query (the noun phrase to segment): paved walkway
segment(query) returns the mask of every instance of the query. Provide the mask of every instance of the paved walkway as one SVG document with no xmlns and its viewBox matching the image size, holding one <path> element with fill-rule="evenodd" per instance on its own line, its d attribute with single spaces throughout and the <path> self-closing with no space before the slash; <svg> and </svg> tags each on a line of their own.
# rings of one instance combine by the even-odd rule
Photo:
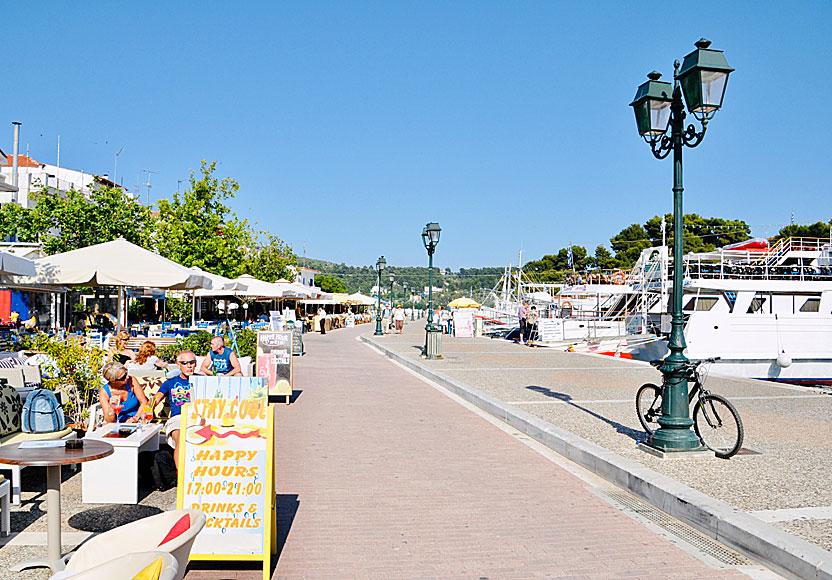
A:
<svg viewBox="0 0 832 580">
<path fill-rule="evenodd" d="M 307 355 L 295 361 L 295 389 L 301 391 L 292 405 L 277 407 L 277 480 L 281 550 L 274 577 L 282 579 L 464 578 L 489 579 L 530 578 L 608 579 L 613 578 L 748 578 L 737 570 L 709 567 L 600 498 L 589 484 L 520 441 L 354 339 L 366 326 L 306 338 Z M 255 571 L 238 571 L 221 577 L 256 578 Z M 187 578 L 210 577 L 198 569 Z"/>
</svg>

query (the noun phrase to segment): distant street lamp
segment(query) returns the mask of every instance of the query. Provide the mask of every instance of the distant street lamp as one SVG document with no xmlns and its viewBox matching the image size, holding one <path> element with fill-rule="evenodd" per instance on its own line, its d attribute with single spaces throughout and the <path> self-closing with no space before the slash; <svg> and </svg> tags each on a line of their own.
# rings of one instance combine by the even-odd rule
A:
<svg viewBox="0 0 832 580">
<path fill-rule="evenodd" d="M 429 259 L 429 300 L 427 317 L 428 321 L 426 327 L 426 341 L 424 351 L 426 359 L 441 359 L 441 327 L 433 323 L 432 282 L 432 261 L 434 253 L 440 237 L 441 229 L 438 223 L 432 222 L 427 224 L 423 229 L 422 236 L 423 243 L 428 253 Z"/>
<path fill-rule="evenodd" d="M 390 304 L 391 310 L 393 309 L 394 305 L 394 282 L 395 276 L 391 273 L 389 277 L 390 285 Z"/>
<path fill-rule="evenodd" d="M 381 275 L 383 270 L 386 266 L 386 261 L 383 254 L 376 263 L 378 275 L 378 284 L 377 286 L 378 300 L 376 322 L 376 328 L 373 336 L 383 336 L 381 306 Z"/>
<path fill-rule="evenodd" d="M 668 344 L 670 354 L 659 369 L 663 375 L 662 417 L 658 419 L 660 426 L 652 438 L 651 446 L 667 451 L 687 451 L 701 449 L 699 439 L 691 430 L 692 423 L 689 413 L 688 382 L 690 378 L 689 361 L 683 353 L 685 347 L 683 309 L 683 186 L 682 155 L 683 146 L 696 147 L 703 140 L 709 121 L 722 105 L 728 76 L 734 69 L 729 66 L 722 51 L 710 49 L 710 41 L 702 39 L 694 44 L 698 48 L 686 56 L 681 68 L 678 59 L 674 66 L 674 84 L 660 81 L 661 74 L 655 71 L 648 75 L 649 80 L 640 86 L 632 103 L 639 133 L 651 147 L 652 152 L 657 159 L 664 159 L 673 151 L 674 167 L 673 181 L 674 207 L 672 326 Z M 684 127 L 685 114 L 682 99 L 683 93 L 689 111 L 703 126 L 698 133 L 693 124 Z M 669 125 L 670 135 L 666 134 Z"/>
<path fill-rule="evenodd" d="M 407 282 L 403 282 L 402 287 L 403 285 L 403 296 L 402 300 L 404 301 L 408 295 L 408 286 Z M 406 319 L 406 314 L 405 316 L 405 321 Z"/>
</svg>

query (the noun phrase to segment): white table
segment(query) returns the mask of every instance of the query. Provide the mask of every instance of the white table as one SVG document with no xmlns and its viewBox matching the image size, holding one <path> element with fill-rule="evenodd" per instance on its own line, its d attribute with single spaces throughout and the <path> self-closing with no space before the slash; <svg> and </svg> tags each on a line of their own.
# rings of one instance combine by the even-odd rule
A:
<svg viewBox="0 0 832 580">
<path fill-rule="evenodd" d="M 138 457 L 140 452 L 158 450 L 161 424 L 146 424 L 127 437 L 112 437 L 122 427 L 136 427 L 136 425 L 114 424 L 106 424 L 87 435 L 85 439 L 101 440 L 111 444 L 114 448 L 114 453 L 105 459 L 82 465 L 82 503 L 131 504 L 138 504 Z"/>
</svg>

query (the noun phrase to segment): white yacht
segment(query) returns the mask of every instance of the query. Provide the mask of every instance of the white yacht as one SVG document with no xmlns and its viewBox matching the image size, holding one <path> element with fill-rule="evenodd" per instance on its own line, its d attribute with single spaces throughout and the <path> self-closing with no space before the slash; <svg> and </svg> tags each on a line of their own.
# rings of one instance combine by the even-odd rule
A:
<svg viewBox="0 0 832 580">
<path fill-rule="evenodd" d="M 711 372 L 727 375 L 793 383 L 832 384 L 832 251 L 829 239 L 789 238 L 770 248 L 720 249 L 713 252 L 685 255 L 683 308 L 685 321 L 686 356 L 692 359 L 719 357 Z M 658 333 L 660 337 L 669 331 L 668 301 L 660 299 L 641 320 L 647 326 L 659 319 Z M 667 352 L 664 339 L 648 348 L 628 348 L 633 358 L 659 358 Z M 663 295 L 668 298 L 672 293 L 665 281 Z M 657 294 L 649 282 L 645 288 L 635 288 Z"/>
</svg>

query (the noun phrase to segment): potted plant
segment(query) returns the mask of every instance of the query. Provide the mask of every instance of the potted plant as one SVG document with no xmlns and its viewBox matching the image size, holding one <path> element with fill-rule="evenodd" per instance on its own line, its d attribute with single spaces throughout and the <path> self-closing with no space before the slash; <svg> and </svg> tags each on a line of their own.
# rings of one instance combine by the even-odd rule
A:
<svg viewBox="0 0 832 580">
<path fill-rule="evenodd" d="M 39 333 L 31 339 L 31 347 L 44 355 L 39 363 L 42 379 L 42 387 L 60 394 L 68 426 L 72 426 L 81 437 L 86 431 L 89 407 L 94 401 L 101 384 L 101 370 L 107 355 L 106 351 L 97 347 L 84 345 L 82 337 L 69 337 L 64 341 L 52 338 L 43 333 Z"/>
</svg>

